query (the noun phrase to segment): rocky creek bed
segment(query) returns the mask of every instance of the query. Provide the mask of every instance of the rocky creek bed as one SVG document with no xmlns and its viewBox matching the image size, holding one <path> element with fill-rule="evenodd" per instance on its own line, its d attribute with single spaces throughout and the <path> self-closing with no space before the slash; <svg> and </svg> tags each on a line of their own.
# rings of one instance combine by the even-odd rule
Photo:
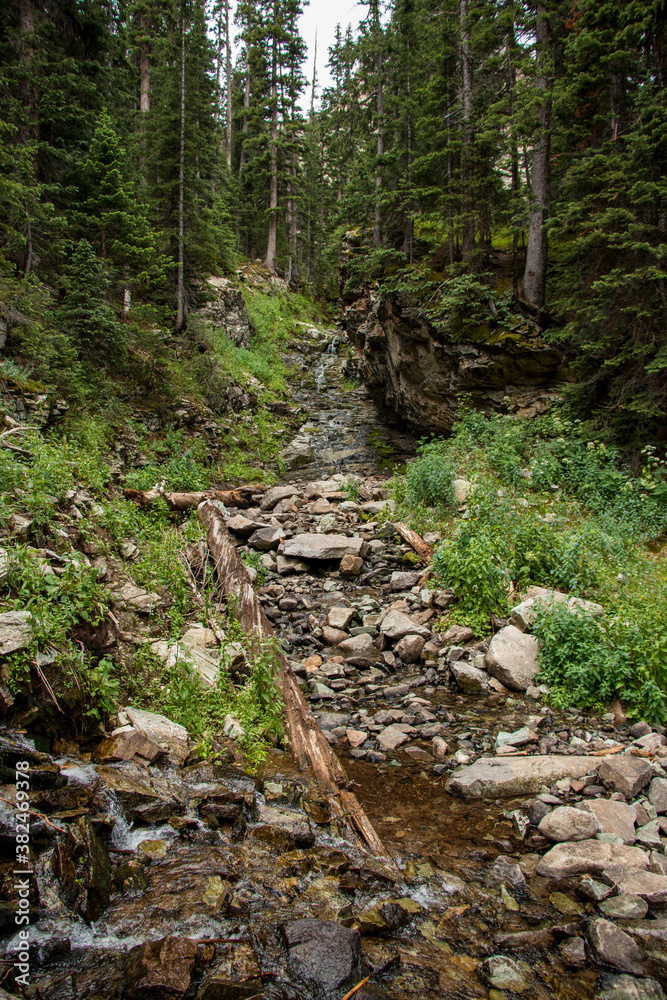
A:
<svg viewBox="0 0 667 1000">
<path fill-rule="evenodd" d="M 451 592 L 433 587 L 411 549 L 399 536 L 373 444 L 372 410 L 361 389 L 344 390 L 335 350 L 314 359 L 295 395 L 311 412 L 310 422 L 287 448 L 292 480 L 257 496 L 256 507 L 227 511 L 227 527 L 240 549 L 258 552 L 269 577 L 256 588 L 261 603 L 329 742 L 345 766 L 352 788 L 396 862 L 396 868 L 340 840 L 321 796 L 285 750 L 274 749 L 256 778 L 244 773 L 230 718 L 225 762 L 203 760 L 184 729 L 154 713 L 124 708 L 114 731 L 89 754 L 62 739 L 39 751 L 26 733 L 8 727 L 1 735 L 0 839 L 3 886 L 0 902 L 7 992 L 36 1000 L 173 998 L 215 1000 L 260 996 L 341 1000 L 356 987 L 355 997 L 525 998 L 663 1000 L 667 973 L 667 745 L 663 731 L 610 714 L 598 717 L 552 712 L 536 682 L 536 641 L 529 632 L 536 602 L 569 599 L 535 588 L 483 642 L 462 625 L 443 629 L 437 622 L 452 600 Z M 31 763 L 30 985 L 21 992 L 12 971 L 19 939 L 14 919 L 23 906 L 15 880 L 16 762 Z M 126 635 L 144 626 L 159 599 L 128 582 L 115 586 L 116 612 Z M 221 660 L 214 633 L 191 623 L 181 641 L 207 684 Z M 25 615 L 2 616 L 2 654 L 25 635 Z M 386 444 L 407 453 L 411 442 L 386 431 Z M 153 635 L 159 655 L 170 656 L 167 640 Z M 355 475 L 356 499 L 345 487 Z"/>
</svg>

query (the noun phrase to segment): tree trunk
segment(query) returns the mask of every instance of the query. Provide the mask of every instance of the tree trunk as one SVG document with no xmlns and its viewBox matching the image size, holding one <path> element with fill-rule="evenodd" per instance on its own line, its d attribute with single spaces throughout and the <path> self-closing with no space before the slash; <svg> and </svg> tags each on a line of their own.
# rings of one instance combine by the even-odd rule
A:
<svg viewBox="0 0 667 1000">
<path fill-rule="evenodd" d="M 229 0 L 224 0 L 225 12 L 225 28 L 226 36 L 225 40 L 226 54 L 226 137 L 225 149 L 227 168 L 231 169 L 232 143 L 232 63 L 230 29 L 230 19 Z"/>
<path fill-rule="evenodd" d="M 32 0 L 19 0 L 18 9 L 19 33 L 19 57 L 20 75 L 18 88 L 24 112 L 19 128 L 19 139 L 24 144 L 31 139 L 37 138 L 37 131 L 35 117 L 35 93 L 33 87 L 32 61 L 34 53 L 35 12 Z"/>
<path fill-rule="evenodd" d="M 147 114 L 150 110 L 150 62 L 149 45 L 146 36 L 149 29 L 149 20 L 147 14 L 141 14 L 140 19 L 140 27 L 142 35 L 139 60 L 140 80 L 140 113 Z"/>
<path fill-rule="evenodd" d="M 249 67 L 246 65 L 246 74 L 244 94 L 244 112 L 242 128 L 242 132 L 241 147 L 239 163 L 239 177 L 244 169 L 246 159 L 246 138 L 248 130 L 248 115 L 250 104 L 250 74 Z"/>
<path fill-rule="evenodd" d="M 463 142 L 462 159 L 463 214 L 462 227 L 462 254 L 464 261 L 470 261 L 474 253 L 474 223 L 472 199 L 472 108 L 473 86 L 470 32 L 468 22 L 468 0 L 460 0 L 459 10 L 461 29 L 462 91 Z"/>
<path fill-rule="evenodd" d="M 548 249 L 548 236 L 546 226 L 550 201 L 550 146 L 551 96 L 548 68 L 548 56 L 549 26 L 545 7 L 537 7 L 536 39 L 538 75 L 537 86 L 542 93 L 542 102 L 539 113 L 539 127 L 534 139 L 532 165 L 531 206 L 527 250 L 522 289 L 522 296 L 525 301 L 536 308 L 542 308 L 545 302 Z"/>
<path fill-rule="evenodd" d="M 181 104 L 180 127 L 179 179 L 178 234 L 177 287 L 177 306 L 176 329 L 178 332 L 183 328 L 185 315 L 184 292 L 184 174 L 185 152 L 185 12 L 183 8 L 181 19 L 181 83 L 180 94 Z"/>
<path fill-rule="evenodd" d="M 269 202 L 269 221 L 267 245 L 265 264 L 269 270 L 274 271 L 276 262 L 278 189 L 277 145 L 278 133 L 278 92 L 277 69 L 277 43 L 274 35 L 272 42 L 272 67 L 271 90 L 272 106 L 270 132 L 270 179 Z"/>
<path fill-rule="evenodd" d="M 322 793 L 328 798 L 332 825 L 341 834 L 357 842 L 359 846 L 388 862 L 388 873 L 394 878 L 401 877 L 399 872 L 355 796 L 348 789 L 348 779 L 341 765 L 324 736 L 311 709 L 301 692 L 285 655 L 276 646 L 276 661 L 285 709 L 285 718 L 291 750 L 300 768 L 310 767 Z M 209 548 L 213 555 L 219 584 L 226 595 L 233 595 L 240 624 L 253 647 L 259 651 L 262 641 L 273 639 L 273 630 L 254 592 L 246 569 L 240 559 L 225 527 L 222 514 L 210 501 L 199 506 L 199 519 L 206 529 Z"/>
<path fill-rule="evenodd" d="M 382 218 L 380 200 L 380 194 L 382 185 L 381 158 L 384 153 L 384 132 L 383 121 L 384 105 L 383 82 L 382 76 L 383 70 L 382 54 L 379 50 L 377 60 L 377 114 L 378 118 L 377 135 L 377 162 L 375 184 L 375 213 L 373 239 L 375 247 L 380 247 L 382 236 Z"/>
<path fill-rule="evenodd" d="M 512 256 L 513 290 L 513 295 L 518 296 L 518 233 L 517 220 L 519 189 L 519 162 L 517 142 L 513 133 L 514 125 L 514 85 L 515 79 L 511 56 L 511 33 L 507 34 L 506 44 L 508 75 L 510 125 L 509 137 L 510 145 L 511 173 L 512 211 L 512 227 L 513 233 Z"/>
</svg>

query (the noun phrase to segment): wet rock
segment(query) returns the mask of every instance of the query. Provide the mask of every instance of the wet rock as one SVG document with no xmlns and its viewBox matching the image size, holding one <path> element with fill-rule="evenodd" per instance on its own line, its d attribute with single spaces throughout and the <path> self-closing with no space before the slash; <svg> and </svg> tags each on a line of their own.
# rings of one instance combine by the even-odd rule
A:
<svg viewBox="0 0 667 1000">
<path fill-rule="evenodd" d="M 59 883 L 62 898 L 70 908 L 76 911 L 89 923 L 98 919 L 103 911 L 108 906 L 111 892 L 111 871 L 108 853 L 95 832 L 88 816 L 82 816 L 69 826 L 66 841 L 55 846 L 51 864 L 53 872 Z"/>
<path fill-rule="evenodd" d="M 550 840 L 555 842 L 582 841 L 592 837 L 599 831 L 599 824 L 596 816 L 574 808 L 563 806 L 555 809 L 542 819 L 538 828 L 540 834 Z"/>
<path fill-rule="evenodd" d="M 647 871 L 635 871 L 615 883 L 620 893 L 639 896 L 653 906 L 664 907 L 667 903 L 667 876 Z"/>
<path fill-rule="evenodd" d="M 157 822 L 166 821 L 171 815 L 177 813 L 181 807 L 179 801 L 172 793 L 167 783 L 156 778 L 111 767 L 102 766 L 97 769 L 102 783 L 111 791 L 115 793 L 125 810 L 130 821 Z"/>
<path fill-rule="evenodd" d="M 458 686 L 466 693 L 482 693 L 489 691 L 489 676 L 485 671 L 481 670 L 469 663 L 460 661 L 454 661 L 450 663 L 450 670 Z"/>
<path fill-rule="evenodd" d="M 310 847 L 314 843 L 315 837 L 304 814 L 284 809 L 279 809 L 272 806 L 260 805 L 258 809 L 258 815 L 259 825 L 253 826 L 250 832 L 252 836 L 265 842 L 284 849 L 292 849 L 296 847 Z"/>
<path fill-rule="evenodd" d="M 638 895 L 628 894 L 622 894 L 603 901 L 599 903 L 599 908 L 604 915 L 611 919 L 642 919 L 646 914 L 648 910 L 648 903 Z"/>
<path fill-rule="evenodd" d="M 599 918 L 593 920 L 588 930 L 588 942 L 595 956 L 601 961 L 615 968 L 640 975 L 644 972 L 645 952 L 630 936 L 608 920 Z"/>
<path fill-rule="evenodd" d="M 396 641 L 401 639 L 408 635 L 416 635 L 426 639 L 430 638 L 431 633 L 425 626 L 418 623 L 411 618 L 406 614 L 397 610 L 390 610 L 383 619 L 380 628 L 382 634 L 392 641 Z"/>
<path fill-rule="evenodd" d="M 651 783 L 648 795 L 649 800 L 656 810 L 657 813 L 667 813 L 667 778 L 654 777 Z"/>
<path fill-rule="evenodd" d="M 655 979 L 635 978 L 628 975 L 604 975 L 600 985 L 600 990 L 596 995 L 595 1000 L 665 1000 L 665 994 L 659 983 Z"/>
<path fill-rule="evenodd" d="M 392 751 L 397 749 L 409 741 L 409 736 L 393 726 L 389 726 L 377 735 L 377 739 L 378 745 L 381 751 Z"/>
<path fill-rule="evenodd" d="M 590 758 L 577 756 L 536 755 L 531 757 L 509 758 L 481 758 L 474 763 L 454 773 L 447 786 L 448 792 L 470 799 L 511 797 L 539 793 L 544 785 L 551 786 L 559 779 L 584 777 L 593 766 Z"/>
<path fill-rule="evenodd" d="M 165 752 L 159 745 L 130 726 L 126 726 L 115 732 L 108 738 L 98 745 L 93 753 L 93 760 L 107 762 L 130 760 L 137 756 L 151 762 Z"/>
<path fill-rule="evenodd" d="M 498 887 L 503 884 L 514 890 L 520 890 L 526 887 L 526 879 L 519 865 L 512 859 L 503 855 L 499 855 L 493 864 L 486 872 L 484 878 L 485 884 L 491 887 Z"/>
<path fill-rule="evenodd" d="M 536 638 L 522 632 L 513 625 L 509 625 L 499 631 L 492 639 L 486 655 L 486 667 L 489 673 L 507 687 L 513 690 L 524 691 L 533 684 L 533 680 L 539 669 L 537 659 L 538 642 Z"/>
<path fill-rule="evenodd" d="M 119 589 L 112 592 L 114 602 L 117 606 L 146 614 L 155 611 L 162 603 L 162 599 L 159 594 L 148 592 L 131 583 L 127 583 Z"/>
<path fill-rule="evenodd" d="M 29 644 L 31 631 L 30 613 L 26 611 L 11 611 L 0 614 L 0 656 L 7 655 Z"/>
<path fill-rule="evenodd" d="M 187 757 L 189 752 L 188 734 L 186 729 L 182 726 L 161 715 L 130 707 L 125 707 L 124 711 L 133 727 L 139 732 L 163 748 L 168 755 L 177 763 L 182 765 Z"/>
<path fill-rule="evenodd" d="M 168 845 L 166 841 L 162 839 L 147 839 L 140 842 L 137 848 L 137 854 L 140 860 L 151 862 L 151 861 L 162 860 L 167 857 L 168 849 Z"/>
<path fill-rule="evenodd" d="M 126 1000 L 174 1000 L 185 995 L 189 990 L 197 952 L 197 945 L 187 938 L 170 936 L 162 939 L 137 946 L 129 952 L 126 976 Z"/>
<path fill-rule="evenodd" d="M 605 833 L 617 834 L 625 844 L 633 844 L 635 840 L 635 814 L 633 809 L 625 803 L 613 800 L 599 798 L 590 800 L 585 803 L 584 808 L 596 817 L 600 825 L 600 830 Z"/>
<path fill-rule="evenodd" d="M 608 898 L 612 894 L 613 889 L 604 883 L 594 880 L 589 875 L 582 879 L 577 888 L 577 892 L 584 898 L 597 903 Z"/>
<path fill-rule="evenodd" d="M 633 798 L 650 782 L 652 775 L 651 765 L 647 760 L 628 754 L 621 754 L 603 761 L 598 768 L 598 776 L 606 785 L 621 793 L 627 798 Z"/>
<path fill-rule="evenodd" d="M 367 543 L 364 539 L 335 534 L 299 534 L 292 538 L 287 540 L 284 545 L 284 555 L 312 560 L 340 560 L 346 555 L 359 556 L 363 557 L 367 549 Z"/>
<path fill-rule="evenodd" d="M 578 842 L 559 843 L 546 853 L 536 867 L 537 874 L 544 877 L 563 878 L 575 875 L 600 875 L 613 865 L 626 866 L 628 871 L 645 870 L 648 863 L 648 855 L 641 849 L 629 846 L 607 843 L 597 840 L 586 840 Z"/>
<path fill-rule="evenodd" d="M 253 532 L 248 539 L 248 546 L 258 551 L 268 551 L 277 549 L 282 537 L 282 533 L 280 529 L 270 526 L 265 526 Z"/>
<path fill-rule="evenodd" d="M 263 995 L 264 986 L 256 956 L 252 948 L 246 943 L 239 941 L 224 947 L 224 954 L 218 959 L 218 954 L 223 950 L 218 947 L 215 966 L 205 974 L 205 979 L 197 996 L 197 1000 L 243 1000 Z"/>
<path fill-rule="evenodd" d="M 421 655 L 425 642 L 424 637 L 413 635 L 407 635 L 397 643 L 394 651 L 406 665 L 420 662 Z"/>
<path fill-rule="evenodd" d="M 298 980 L 315 992 L 317 996 L 325 1000 L 335 993 L 343 994 L 346 987 L 354 986 L 361 977 L 361 944 L 358 932 L 341 926 L 333 922 L 307 918 L 282 925 L 281 930 L 288 951 L 290 972 Z"/>
<path fill-rule="evenodd" d="M 586 963 L 586 955 L 585 942 L 583 938 L 576 936 L 563 941 L 558 948 L 561 957 L 565 964 L 573 968 L 582 968 Z"/>
<path fill-rule="evenodd" d="M 510 990 L 517 993 L 522 993 L 531 988 L 534 981 L 534 973 L 527 963 L 517 961 L 507 956 L 495 955 L 480 963 L 477 970 L 482 978 L 492 987 L 499 990 Z"/>
</svg>

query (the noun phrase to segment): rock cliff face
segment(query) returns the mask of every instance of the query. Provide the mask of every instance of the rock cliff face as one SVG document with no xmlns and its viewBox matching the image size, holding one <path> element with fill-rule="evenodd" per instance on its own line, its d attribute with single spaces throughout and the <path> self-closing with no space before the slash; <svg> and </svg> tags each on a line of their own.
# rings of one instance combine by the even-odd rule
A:
<svg viewBox="0 0 667 1000">
<path fill-rule="evenodd" d="M 446 434 L 450 432 L 458 412 L 457 396 L 469 393 L 475 407 L 485 412 L 500 411 L 531 417 L 545 411 L 556 394 L 555 386 L 572 379 L 561 352 L 538 339 L 508 340 L 496 345 L 471 341 L 446 342 L 414 306 L 402 305 L 393 299 L 382 301 L 372 292 L 367 292 L 345 309 L 344 324 L 351 343 L 356 349 L 357 356 L 348 369 L 363 381 L 376 401 L 390 409 L 413 430 L 419 433 Z"/>
<path fill-rule="evenodd" d="M 212 324 L 214 328 L 222 331 L 224 335 L 240 346 L 247 348 L 250 346 L 250 323 L 243 296 L 238 286 L 226 278 L 218 276 L 211 276 L 206 280 L 213 297 L 207 305 L 198 311 L 198 315 Z"/>
</svg>

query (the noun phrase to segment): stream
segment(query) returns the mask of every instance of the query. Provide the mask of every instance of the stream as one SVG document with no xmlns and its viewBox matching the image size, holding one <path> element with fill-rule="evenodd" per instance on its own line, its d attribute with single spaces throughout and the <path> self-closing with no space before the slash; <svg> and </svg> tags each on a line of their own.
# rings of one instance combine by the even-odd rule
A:
<svg viewBox="0 0 667 1000">
<path fill-rule="evenodd" d="M 237 1000 L 263 997 L 290 1000 L 398 1000 L 623 999 L 661 1000 L 667 979 L 667 889 L 637 884 L 634 892 L 617 889 L 628 873 L 611 870 L 635 849 L 635 871 L 667 883 L 667 820 L 652 818 L 647 781 L 660 781 L 667 748 L 658 732 L 638 736 L 612 717 L 584 718 L 575 709 L 554 714 L 534 687 L 530 696 L 484 679 L 480 689 L 465 690 L 462 666 L 482 674 L 489 641 L 478 643 L 464 627 L 437 624 L 451 599 L 449 592 L 431 588 L 392 523 L 385 478 L 415 452 L 415 438 L 384 423 L 364 389 L 344 379 L 341 334 L 305 331 L 306 351 L 296 353 L 292 402 L 304 410 L 305 423 L 286 449 L 288 489 L 269 491 L 255 509 L 230 511 L 240 550 L 248 548 L 258 523 L 281 532 L 280 549 L 257 547 L 269 577 L 255 588 L 282 646 L 358 797 L 399 871 L 341 839 L 324 802 L 284 748 L 273 748 L 259 775 L 246 775 L 233 733 L 216 760 L 201 760 L 184 735 L 141 712 L 121 717 L 116 743 L 103 742 L 91 756 L 57 744 L 46 753 L 19 731 L 0 732 L 3 786 L 0 805 L 3 891 L 0 903 L 7 994 L 38 1000 Z M 536 828 L 543 817 L 564 805 L 590 819 L 585 803 L 605 799 L 635 811 L 636 847 L 604 830 L 557 846 L 591 844 L 590 857 L 544 875 L 541 863 L 555 843 Z M 30 761 L 32 807 L 29 982 L 21 992 L 13 963 L 22 943 L 13 921 L 20 908 L 13 872 L 13 769 L 18 760 Z M 502 769 L 544 760 L 579 761 L 591 764 L 533 784 L 518 777 L 512 788 L 473 797 L 447 790 L 448 780 L 489 757 Z M 634 794 L 602 781 L 601 761 L 637 760 L 651 773 Z M 345 570 L 340 555 L 315 558 L 308 545 L 342 538 L 351 560 Z M 599 904 L 628 897 L 628 909 L 599 910 Z M 653 821 L 653 841 L 638 836 Z M 607 863 L 594 859 L 608 845 Z M 156 743 L 167 751 L 150 758 Z"/>
</svg>

